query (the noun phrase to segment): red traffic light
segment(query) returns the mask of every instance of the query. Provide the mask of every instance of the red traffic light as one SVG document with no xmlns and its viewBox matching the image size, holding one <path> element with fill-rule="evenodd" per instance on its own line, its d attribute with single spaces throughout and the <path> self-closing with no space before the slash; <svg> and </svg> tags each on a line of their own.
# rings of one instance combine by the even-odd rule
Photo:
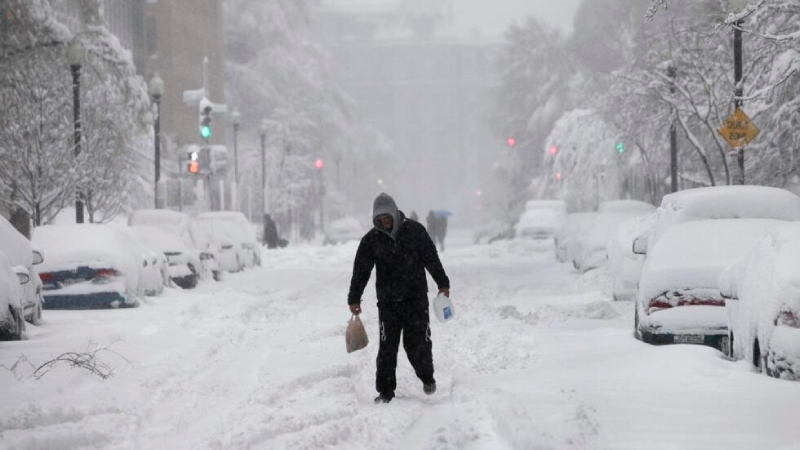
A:
<svg viewBox="0 0 800 450">
<path fill-rule="evenodd" d="M 555 176 L 556 181 L 561 181 L 563 177 L 561 172 L 557 172 L 556 171 Z"/>
<path fill-rule="evenodd" d="M 321 170 L 324 168 L 324 162 L 322 159 L 318 159 L 315 161 L 315 165 L 316 169 Z"/>
<path fill-rule="evenodd" d="M 556 145 L 550 147 L 549 152 L 552 156 L 554 156 L 558 153 L 558 149 Z"/>
<path fill-rule="evenodd" d="M 507 140 L 507 142 L 508 146 L 513 147 L 517 144 L 517 142 L 515 138 L 511 137 L 510 136 Z"/>
</svg>

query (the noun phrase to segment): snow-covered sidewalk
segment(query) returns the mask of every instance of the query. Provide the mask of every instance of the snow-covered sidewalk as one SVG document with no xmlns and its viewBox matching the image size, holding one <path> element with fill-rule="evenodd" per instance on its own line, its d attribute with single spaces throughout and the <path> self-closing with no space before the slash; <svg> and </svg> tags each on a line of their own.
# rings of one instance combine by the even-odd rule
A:
<svg viewBox="0 0 800 450">
<path fill-rule="evenodd" d="M 603 273 L 576 274 L 570 265 L 556 263 L 552 252 L 542 252 L 527 243 L 505 243 L 489 246 L 450 245 L 442 257 L 451 279 L 457 319 L 447 324 L 431 321 L 438 393 L 427 398 L 401 350 L 399 359 L 397 398 L 388 405 L 373 405 L 378 324 L 372 284 L 367 289 L 363 318 L 372 341 L 366 350 L 347 355 L 343 335 L 348 317 L 346 296 L 355 244 L 330 247 L 299 247 L 264 253 L 264 267 L 229 276 L 221 283 L 204 283 L 195 291 L 171 290 L 136 309 L 113 311 L 47 311 L 40 327 L 29 326 L 27 340 L 0 344 L 0 448 L 27 449 L 281 449 L 285 448 L 410 449 L 743 449 L 764 448 L 800 448 L 800 384 L 771 379 L 751 372 L 746 363 L 731 363 L 711 348 L 687 346 L 651 347 L 632 338 L 633 303 L 610 303 Z M 95 359 L 114 371 L 108 380 L 60 361 L 35 380 L 34 368 L 66 352 L 99 349 Z"/>
</svg>

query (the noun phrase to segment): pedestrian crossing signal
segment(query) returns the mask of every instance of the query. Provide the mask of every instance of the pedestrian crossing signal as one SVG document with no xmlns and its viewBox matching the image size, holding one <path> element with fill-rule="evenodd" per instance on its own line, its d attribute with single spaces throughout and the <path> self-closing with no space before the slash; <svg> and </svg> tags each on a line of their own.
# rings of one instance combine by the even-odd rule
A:
<svg viewBox="0 0 800 450">
<path fill-rule="evenodd" d="M 191 161 L 190 161 L 188 165 L 188 169 L 189 173 L 194 174 L 199 174 L 200 170 L 200 166 L 199 161 L 195 160 Z"/>
</svg>

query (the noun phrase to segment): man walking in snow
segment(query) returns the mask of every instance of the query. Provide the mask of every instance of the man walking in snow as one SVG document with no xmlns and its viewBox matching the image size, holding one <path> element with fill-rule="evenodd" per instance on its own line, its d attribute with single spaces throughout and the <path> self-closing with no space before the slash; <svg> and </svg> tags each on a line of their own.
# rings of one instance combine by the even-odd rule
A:
<svg viewBox="0 0 800 450">
<path fill-rule="evenodd" d="M 376 387 L 379 394 L 375 403 L 388 403 L 393 399 L 396 386 L 396 375 L 397 355 L 402 332 L 404 348 L 418 378 L 423 382 L 423 391 L 430 396 L 436 391 L 436 384 L 433 374 L 432 347 L 429 324 L 426 268 L 437 284 L 439 292 L 449 297 L 449 280 L 440 261 L 434 244 L 424 227 L 416 221 L 407 220 L 390 195 L 382 193 L 374 200 L 373 217 L 374 228 L 363 237 L 357 250 L 348 298 L 349 307 L 352 313 L 357 315 L 361 313 L 361 298 L 374 266 L 376 270 L 376 286 L 380 327 L 380 342 L 377 360 Z"/>
</svg>

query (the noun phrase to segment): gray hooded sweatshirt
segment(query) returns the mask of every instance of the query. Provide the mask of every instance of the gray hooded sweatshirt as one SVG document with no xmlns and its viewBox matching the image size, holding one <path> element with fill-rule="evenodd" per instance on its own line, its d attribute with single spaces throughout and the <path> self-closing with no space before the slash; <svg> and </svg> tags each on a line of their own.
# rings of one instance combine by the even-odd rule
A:
<svg viewBox="0 0 800 450">
<path fill-rule="evenodd" d="M 389 195 L 385 193 L 381 193 L 374 201 L 373 206 L 373 223 L 376 229 L 389 235 L 392 239 L 396 239 L 397 233 L 400 227 L 403 218 L 400 213 L 393 198 Z M 377 219 L 380 215 L 388 214 L 393 217 L 393 227 L 391 232 L 386 231 Z"/>
</svg>

